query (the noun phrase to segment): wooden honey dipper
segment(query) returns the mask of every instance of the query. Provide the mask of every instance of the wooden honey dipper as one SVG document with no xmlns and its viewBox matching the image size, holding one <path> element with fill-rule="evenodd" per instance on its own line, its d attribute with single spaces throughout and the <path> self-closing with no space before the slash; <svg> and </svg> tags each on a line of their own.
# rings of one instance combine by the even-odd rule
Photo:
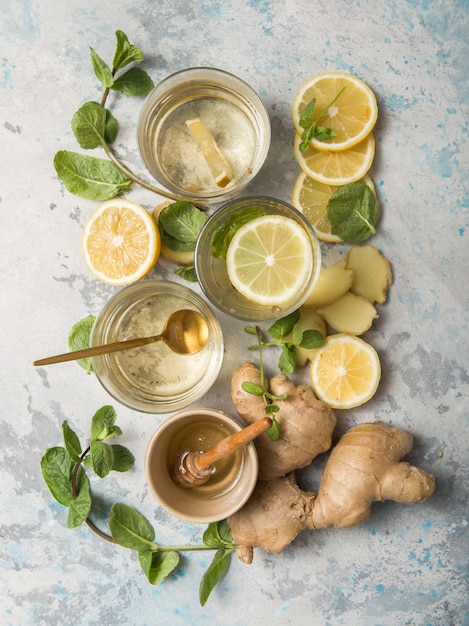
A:
<svg viewBox="0 0 469 626">
<path fill-rule="evenodd" d="M 203 484 L 208 481 L 214 471 L 214 463 L 232 454 L 245 445 L 267 430 L 272 426 L 272 418 L 265 417 L 235 433 L 225 438 L 212 448 L 205 452 L 191 451 L 184 451 L 178 458 L 174 467 L 174 478 L 179 485 L 186 488 L 196 487 Z"/>
</svg>

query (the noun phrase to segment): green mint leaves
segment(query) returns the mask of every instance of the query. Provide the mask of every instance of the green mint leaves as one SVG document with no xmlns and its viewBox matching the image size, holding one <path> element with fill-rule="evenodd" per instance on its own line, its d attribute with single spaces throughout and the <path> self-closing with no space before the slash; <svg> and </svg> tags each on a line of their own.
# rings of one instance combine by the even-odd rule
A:
<svg viewBox="0 0 469 626">
<path fill-rule="evenodd" d="M 301 136 L 302 141 L 299 147 L 301 153 L 305 152 L 309 149 L 311 139 L 314 138 L 320 141 L 326 141 L 336 136 L 338 134 L 334 130 L 323 126 L 319 126 L 319 121 L 326 115 L 330 108 L 339 98 L 345 89 L 346 88 L 342 88 L 331 102 L 315 116 L 314 115 L 316 104 L 316 99 L 314 98 L 306 105 L 300 117 L 299 123 L 301 127 L 305 129 Z"/>
<path fill-rule="evenodd" d="M 268 214 L 262 206 L 243 209 L 232 215 L 220 226 L 214 232 L 211 239 L 212 255 L 217 258 L 225 259 L 229 245 L 233 237 L 239 228 L 253 219 Z"/>
<path fill-rule="evenodd" d="M 158 219 L 158 225 L 162 239 L 169 248 L 175 251 L 194 251 L 198 236 L 203 226 L 207 220 L 207 215 L 188 201 L 179 201 L 171 204 L 164 208 L 161 212 Z"/>
<path fill-rule="evenodd" d="M 82 524 L 88 517 L 91 506 L 91 498 L 89 481 L 83 469 L 83 464 L 92 469 L 101 478 L 105 476 L 112 470 L 124 472 L 133 467 L 134 457 L 124 446 L 104 444 L 105 439 L 120 435 L 121 431 L 114 423 L 117 415 L 112 407 L 103 407 L 95 413 L 92 419 L 90 447 L 83 451 L 77 435 L 65 420 L 62 425 L 62 432 L 64 447 L 56 447 L 48 449 L 41 460 L 41 468 L 44 480 L 55 499 L 64 506 L 69 507 L 67 526 L 73 528 Z"/>
<path fill-rule="evenodd" d="M 140 63 L 144 58 L 141 50 L 130 43 L 126 34 L 118 29 L 116 33 L 116 47 L 111 68 L 94 49 L 90 49 L 92 67 L 97 78 L 103 86 L 101 103 L 90 101 L 83 104 L 73 116 L 71 124 L 74 135 L 81 148 L 86 150 L 103 147 L 107 154 L 111 156 L 109 145 L 115 141 L 118 131 L 117 121 L 112 114 L 105 106 L 108 95 L 111 90 L 133 96 L 143 96 L 149 93 L 155 84 L 145 71 L 137 67 L 124 70 L 130 63 Z M 59 177 L 69 192 L 84 198 L 101 201 L 115 197 L 127 189 L 134 182 L 142 182 L 117 161 L 115 157 L 110 161 L 67 151 L 59 151 L 54 157 L 54 166 Z"/>
<path fill-rule="evenodd" d="M 82 350 L 88 348 L 90 345 L 91 330 L 95 321 L 95 316 L 89 315 L 73 325 L 68 337 L 68 346 L 70 351 Z M 93 372 L 90 358 L 78 359 L 77 362 L 87 373 Z"/>
<path fill-rule="evenodd" d="M 250 350 L 273 346 L 281 346 L 282 350 L 279 358 L 278 365 L 279 369 L 282 373 L 287 375 L 291 374 L 295 371 L 296 367 L 295 351 L 296 347 L 310 349 L 318 347 L 322 345 L 324 341 L 322 334 L 316 330 L 303 330 L 299 323 L 301 311 L 297 310 L 287 316 L 276 321 L 267 331 L 272 340 L 264 340 L 258 328 L 250 327 L 246 327 L 245 332 L 258 335 L 258 344 L 249 347 Z"/>
<path fill-rule="evenodd" d="M 242 382 L 242 389 L 248 393 L 263 397 L 265 412 L 273 421 L 272 427 L 265 432 L 273 442 L 279 439 L 280 433 L 279 425 L 275 418 L 274 414 L 280 410 L 275 401 L 286 400 L 286 394 L 275 395 L 266 390 L 264 384 L 265 376 L 263 364 L 263 351 L 264 347 L 278 346 L 282 348 L 278 362 L 278 366 L 281 372 L 287 375 L 293 373 L 296 367 L 295 349 L 299 347 L 310 349 L 321 346 L 324 341 L 323 335 L 318 330 L 303 330 L 299 323 L 301 311 L 297 310 L 276 321 L 267 331 L 271 338 L 265 341 L 261 329 L 257 326 L 248 326 L 244 329 L 246 333 L 257 337 L 257 343 L 248 347 L 249 350 L 259 350 L 259 367 L 261 375 L 261 385 L 246 381 Z"/>
<path fill-rule="evenodd" d="M 69 192 L 83 198 L 100 201 L 115 197 L 131 186 L 132 181 L 119 170 L 111 161 L 67 151 L 59 151 L 54 158 L 54 167 L 59 177 Z"/>
<path fill-rule="evenodd" d="M 68 509 L 67 527 L 75 528 L 86 522 L 91 529 L 106 540 L 137 552 L 140 565 L 151 585 L 158 585 L 180 565 L 180 551 L 215 550 L 215 555 L 201 581 L 198 598 L 203 607 L 214 588 L 228 570 L 232 553 L 235 548 L 227 522 L 223 521 L 210 524 L 203 535 L 203 544 L 191 546 L 163 546 L 155 542 L 155 532 L 150 522 L 139 512 L 123 503 L 114 503 L 110 510 L 108 522 L 110 536 L 99 530 L 89 517 L 92 504 L 90 484 L 84 468 L 92 470 L 101 479 L 112 471 L 125 472 L 133 467 L 135 458 L 127 448 L 118 444 L 109 444 L 106 440 L 120 436 L 123 432 L 116 424 L 116 412 L 112 406 L 104 406 L 95 413 L 91 420 L 90 443 L 84 450 L 78 436 L 66 420 L 62 425 L 63 445 L 47 449 L 41 460 L 41 470 L 45 482 L 55 500 Z"/>
<path fill-rule="evenodd" d="M 327 210 L 332 232 L 343 240 L 352 243 L 360 243 L 376 233 L 375 225 L 380 217 L 380 208 L 376 196 L 368 186 L 362 183 L 350 183 L 339 188 L 330 198 L 327 206 Z"/>
<path fill-rule="evenodd" d="M 228 570 L 231 560 L 231 555 L 235 548 L 232 538 L 230 529 L 226 520 L 209 524 L 203 536 L 203 541 L 206 546 L 217 550 L 211 563 L 202 578 L 199 589 L 199 599 L 201 606 L 205 605 L 211 592 Z"/>
</svg>

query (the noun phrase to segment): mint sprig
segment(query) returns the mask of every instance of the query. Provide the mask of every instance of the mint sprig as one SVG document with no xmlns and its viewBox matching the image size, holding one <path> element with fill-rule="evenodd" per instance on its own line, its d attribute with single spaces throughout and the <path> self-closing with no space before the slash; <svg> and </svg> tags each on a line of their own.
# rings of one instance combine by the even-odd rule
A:
<svg viewBox="0 0 469 626">
<path fill-rule="evenodd" d="M 274 395 L 265 389 L 265 375 L 263 363 L 263 348 L 280 345 L 282 349 L 278 362 L 278 367 L 283 374 L 292 374 L 296 368 L 295 349 L 299 347 L 310 349 L 321 346 L 325 339 L 318 330 L 303 330 L 299 323 L 300 311 L 296 310 L 290 314 L 276 321 L 267 331 L 271 339 L 265 340 L 261 329 L 257 326 L 248 326 L 243 329 L 247 334 L 256 336 L 257 343 L 248 347 L 249 350 L 259 350 L 260 385 L 245 380 L 241 386 L 244 391 L 253 395 L 262 396 L 266 413 L 273 421 L 272 427 L 265 432 L 273 442 L 279 439 L 280 433 L 279 425 L 275 418 L 275 414 L 280 410 L 275 401 L 287 399 L 287 394 Z"/>
<path fill-rule="evenodd" d="M 156 543 L 154 530 L 150 522 L 138 511 L 123 503 L 114 503 L 110 510 L 108 522 L 110 535 L 98 528 L 89 517 L 92 505 L 90 482 L 84 468 L 92 470 L 101 479 L 112 471 L 125 472 L 133 467 L 135 458 L 127 448 L 118 444 L 108 444 L 106 440 L 120 436 L 123 431 L 115 424 L 116 414 L 112 406 L 104 406 L 95 413 L 92 419 L 89 445 L 84 450 L 78 437 L 66 420 L 62 425 L 63 445 L 47 449 L 41 460 L 41 469 L 44 480 L 52 495 L 59 503 L 68 508 L 67 528 L 75 528 L 85 523 L 101 538 L 137 552 L 140 565 L 148 580 L 153 585 L 161 584 L 180 564 L 180 552 L 216 550 L 215 555 L 200 583 L 199 598 L 201 605 L 205 604 L 211 592 L 228 570 L 232 553 L 235 548 L 227 522 L 223 521 L 210 524 L 203 535 L 203 543 L 199 545 L 164 546 Z"/>
<path fill-rule="evenodd" d="M 327 114 L 329 110 L 344 92 L 345 88 L 344 86 L 329 104 L 320 111 L 318 115 L 313 116 L 316 105 L 316 99 L 312 98 L 310 102 L 305 107 L 300 117 L 299 122 L 300 126 L 305 129 L 301 135 L 302 142 L 300 143 L 299 150 L 303 153 L 309 149 L 311 140 L 314 138 L 320 141 L 326 141 L 338 135 L 337 132 L 329 127 L 319 126 L 319 121 Z"/>
<path fill-rule="evenodd" d="M 318 330 L 303 330 L 299 324 L 300 316 L 300 311 L 296 310 L 290 314 L 276 321 L 267 331 L 271 339 L 265 340 L 260 330 L 256 327 L 245 327 L 245 332 L 256 335 L 258 339 L 258 343 L 249 347 L 248 350 L 260 350 L 265 347 L 278 346 L 282 348 L 278 363 L 279 370 L 286 375 L 292 374 L 296 368 L 295 352 L 297 347 L 308 349 L 316 348 L 322 345 L 324 341 L 323 335 Z"/>
<path fill-rule="evenodd" d="M 154 186 L 136 175 L 117 158 L 111 148 L 118 134 L 118 123 L 106 104 L 111 91 L 118 92 L 126 95 L 139 97 L 147 95 L 154 86 L 152 79 L 143 69 L 133 66 L 128 68 L 128 64 L 137 64 L 144 60 L 144 55 L 140 49 L 129 42 L 127 35 L 119 29 L 116 33 L 116 46 L 112 65 L 107 64 L 94 49 L 90 48 L 91 62 L 95 76 L 102 85 L 101 101 L 87 101 L 73 115 L 71 124 L 73 133 L 81 148 L 88 150 L 102 147 L 109 159 L 103 159 L 75 152 L 62 150 L 56 153 L 54 160 L 54 167 L 59 177 L 69 192 L 84 198 L 100 201 L 113 198 L 129 188 L 134 183 L 160 195 L 176 200 L 180 199 L 169 192 Z"/>
</svg>

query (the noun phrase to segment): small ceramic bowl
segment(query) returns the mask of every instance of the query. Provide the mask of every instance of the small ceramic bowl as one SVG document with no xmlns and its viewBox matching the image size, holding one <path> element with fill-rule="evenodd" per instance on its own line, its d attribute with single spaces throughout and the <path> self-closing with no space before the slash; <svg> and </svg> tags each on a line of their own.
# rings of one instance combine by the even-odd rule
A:
<svg viewBox="0 0 469 626">
<path fill-rule="evenodd" d="M 215 211 L 204 225 L 199 236 L 195 252 L 195 267 L 199 283 L 205 295 L 212 304 L 225 313 L 239 319 L 252 322 L 277 319 L 285 316 L 297 309 L 307 300 L 318 278 L 321 267 L 321 249 L 313 228 L 309 222 L 302 214 L 289 204 L 277 198 L 260 197 L 246 197 L 231 201 Z M 214 232 L 237 213 L 245 209 L 259 206 L 265 209 L 268 214 L 283 216 L 291 219 L 303 227 L 310 240 L 313 261 L 308 278 L 300 289 L 296 291 L 293 299 L 281 306 L 274 306 L 258 304 L 249 300 L 233 287 L 229 278 L 225 260 L 213 256 L 211 242 Z"/>
<path fill-rule="evenodd" d="M 208 324 L 209 340 L 202 350 L 192 355 L 181 355 L 174 353 L 163 341 L 138 348 L 108 354 L 92 358 L 93 369 L 99 381 L 109 394 L 123 405 L 135 410 L 148 413 L 166 413 L 184 408 L 204 395 L 217 379 L 222 364 L 224 348 L 221 328 L 209 307 L 193 290 L 173 282 L 148 280 L 137 283 L 123 289 L 110 299 L 96 318 L 90 338 L 90 346 L 139 337 L 157 335 L 162 332 L 167 319 L 174 312 L 181 309 L 191 309 L 200 313 Z"/>
<path fill-rule="evenodd" d="M 160 82 L 145 100 L 138 120 L 138 143 L 141 156 L 149 172 L 163 187 L 180 197 L 195 201 L 200 204 L 221 202 L 236 195 L 251 182 L 264 164 L 270 146 L 271 130 L 270 121 L 266 108 L 257 94 L 247 83 L 230 73 L 212 67 L 192 67 L 172 74 Z M 209 165 L 214 150 L 205 155 L 202 141 L 197 142 L 190 130 L 193 120 L 199 120 L 211 134 L 222 157 L 228 164 L 229 178 L 222 177 L 218 182 Z"/>
<path fill-rule="evenodd" d="M 183 453 L 189 451 L 206 452 L 224 438 L 244 428 L 236 419 L 218 410 L 203 408 L 196 408 L 177 412 L 163 423 L 151 439 L 146 455 L 145 466 L 148 485 L 153 495 L 162 507 L 177 518 L 190 522 L 203 524 L 222 520 L 233 514 L 245 504 L 254 490 L 258 476 L 258 459 L 255 447 L 252 442 L 244 446 L 230 456 L 214 464 L 215 470 L 206 483 L 188 488 L 180 486 L 176 481 L 174 475 L 178 460 Z"/>
</svg>

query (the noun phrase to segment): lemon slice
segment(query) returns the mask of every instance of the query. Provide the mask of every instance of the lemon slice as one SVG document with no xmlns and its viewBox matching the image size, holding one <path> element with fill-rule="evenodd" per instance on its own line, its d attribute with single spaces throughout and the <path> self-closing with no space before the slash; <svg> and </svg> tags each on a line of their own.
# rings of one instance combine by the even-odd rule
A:
<svg viewBox="0 0 469 626">
<path fill-rule="evenodd" d="M 292 205 L 306 217 L 313 227 L 319 239 L 326 242 L 342 242 L 343 240 L 331 232 L 331 225 L 328 218 L 327 209 L 327 205 L 331 196 L 340 187 L 320 183 L 301 172 L 295 182 L 292 194 Z M 369 176 L 365 175 L 359 182 L 366 184 L 374 193 L 375 191 L 373 182 Z"/>
<path fill-rule="evenodd" d="M 329 336 L 321 347 L 316 350 L 311 364 L 310 373 L 311 385 L 317 397 L 333 408 L 340 409 L 348 409 L 362 405 L 374 395 L 377 389 L 381 374 L 380 360 L 374 348 L 363 340 L 355 336 L 343 333 Z"/>
<path fill-rule="evenodd" d="M 375 152 L 375 142 L 374 137 L 371 132 L 364 140 L 352 148 L 342 152 L 324 152 L 309 148 L 304 154 L 298 149 L 302 139 L 297 134 L 294 143 L 294 153 L 298 163 L 304 173 L 317 181 L 327 185 L 340 186 L 360 180 L 369 170 L 372 164 Z"/>
<path fill-rule="evenodd" d="M 82 250 L 87 267 L 98 279 L 108 284 L 119 286 L 130 284 L 140 279 L 148 273 L 156 262 L 159 256 L 161 244 L 159 232 L 155 221 L 149 213 L 142 207 L 132 202 L 118 198 L 101 203 L 90 216 L 85 225 L 82 238 Z"/>
<path fill-rule="evenodd" d="M 229 278 L 234 287 L 249 300 L 258 304 L 282 307 L 296 297 L 298 293 L 311 278 L 313 267 L 313 253 L 310 239 L 303 227 L 290 218 L 277 215 L 265 215 L 252 220 L 240 227 L 233 237 L 227 250 L 226 265 Z"/>
<path fill-rule="evenodd" d="M 372 131 L 378 116 L 378 106 L 374 93 L 362 80 L 351 74 L 343 72 L 333 72 L 320 74 L 312 78 L 300 87 L 292 103 L 292 118 L 298 133 L 302 133 L 304 128 L 299 125 L 300 117 L 306 105 L 314 98 L 316 99 L 313 118 L 321 113 L 332 101 L 333 103 L 326 114 L 319 119 L 318 125 L 332 129 L 338 134 L 330 140 L 322 141 L 312 138 L 311 143 L 312 147 L 320 151 L 340 151 L 347 150 L 359 143 Z M 333 102 L 342 89 L 344 89 L 335 102 Z"/>
<path fill-rule="evenodd" d="M 199 118 L 186 121 L 186 125 L 190 132 L 194 141 L 198 144 L 209 167 L 217 186 L 224 187 L 232 180 L 233 175 L 231 167 L 220 150 L 212 134 Z"/>
</svg>

